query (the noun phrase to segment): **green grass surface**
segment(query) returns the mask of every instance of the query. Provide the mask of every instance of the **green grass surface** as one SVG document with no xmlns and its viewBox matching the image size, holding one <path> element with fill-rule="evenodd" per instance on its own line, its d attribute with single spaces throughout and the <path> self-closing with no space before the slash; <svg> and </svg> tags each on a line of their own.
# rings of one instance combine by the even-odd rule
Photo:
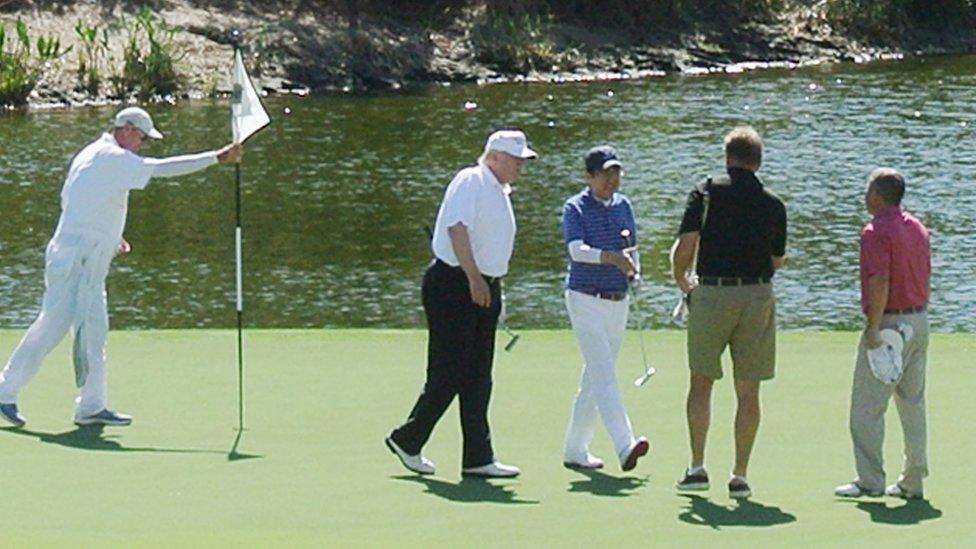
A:
<svg viewBox="0 0 976 549">
<path fill-rule="evenodd" d="M 716 386 L 707 459 L 714 486 L 699 499 L 678 495 L 671 486 L 688 461 L 684 406 L 686 375 L 683 332 L 648 332 L 649 353 L 660 372 L 642 389 L 630 384 L 641 370 L 636 333 L 630 333 L 617 369 L 635 430 L 650 436 L 653 451 L 632 474 L 621 474 L 602 426 L 592 449 L 609 462 L 603 473 L 583 474 L 561 468 L 562 441 L 581 362 L 573 335 L 565 331 L 524 332 L 515 351 L 497 355 L 491 417 L 497 456 L 523 469 L 520 479 L 485 482 L 460 481 L 459 424 L 455 403 L 445 415 L 424 452 L 439 466 L 436 477 L 410 476 L 381 443 L 390 428 L 405 418 L 424 380 L 425 332 L 368 330 L 364 331 L 256 331 L 247 333 L 247 426 L 238 451 L 253 458 L 228 460 L 237 422 L 235 334 L 227 331 L 112 332 L 109 344 L 110 403 L 136 418 L 131 428 L 106 428 L 100 437 L 76 432 L 70 421 L 74 394 L 67 342 L 50 355 L 40 374 L 21 395 L 19 405 L 29 421 L 27 431 L 0 431 L 1 546 L 200 545 L 222 544 L 332 546 L 619 546 L 623 545 L 718 546 L 965 545 L 973 536 L 976 481 L 971 473 L 976 444 L 971 425 L 976 412 L 971 373 L 976 339 L 968 335 L 936 335 L 931 343 L 928 382 L 931 475 L 925 487 L 929 502 L 908 505 L 893 499 L 838 501 L 831 494 L 834 485 L 854 477 L 847 416 L 855 333 L 781 333 L 778 377 L 763 387 L 764 415 L 749 474 L 756 496 L 738 507 L 727 498 L 724 482 L 731 465 L 732 387 L 728 377 Z M 887 462 L 891 481 L 901 465 L 901 435 L 892 404 L 888 417 Z M 1 331 L 0 356 L 7 357 L 22 332 Z"/>
</svg>

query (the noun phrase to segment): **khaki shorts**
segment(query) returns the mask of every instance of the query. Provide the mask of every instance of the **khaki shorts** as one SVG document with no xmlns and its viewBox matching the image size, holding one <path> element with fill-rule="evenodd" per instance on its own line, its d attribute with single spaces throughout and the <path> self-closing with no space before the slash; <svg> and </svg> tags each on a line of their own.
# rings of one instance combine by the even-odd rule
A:
<svg viewBox="0 0 976 549">
<path fill-rule="evenodd" d="M 775 363 L 775 300 L 771 283 L 744 286 L 699 286 L 691 293 L 687 334 L 687 346 L 689 367 L 692 372 L 714 379 L 723 378 L 721 356 L 727 345 L 731 350 L 734 378 L 744 380 L 766 380 L 774 377 Z"/>
</svg>

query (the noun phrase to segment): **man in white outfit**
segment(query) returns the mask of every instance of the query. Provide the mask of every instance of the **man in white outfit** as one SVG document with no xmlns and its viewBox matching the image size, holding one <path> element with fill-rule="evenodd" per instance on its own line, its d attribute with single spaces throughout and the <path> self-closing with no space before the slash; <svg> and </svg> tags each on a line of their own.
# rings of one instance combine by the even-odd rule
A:
<svg viewBox="0 0 976 549">
<path fill-rule="evenodd" d="M 129 190 L 143 190 L 152 177 L 172 177 L 196 172 L 214 164 L 239 162 L 242 155 L 241 145 L 228 145 L 217 151 L 161 159 L 141 157 L 137 154 L 146 139 L 162 139 L 148 112 L 136 107 L 128 107 L 116 113 L 112 129 L 84 148 L 73 158 L 61 194 L 61 218 L 46 251 L 45 264 L 45 291 L 40 314 L 29 328 L 0 374 L 0 417 L 18 428 L 27 423 L 16 405 L 18 393 L 38 371 L 44 358 L 71 329 L 74 337 L 73 355 L 77 385 L 80 389 L 73 421 L 79 425 L 101 424 L 128 425 L 132 417 L 110 410 L 107 406 L 105 363 L 105 349 L 108 327 L 105 281 L 113 257 L 118 253 L 128 253 L 129 247 L 123 238 Z"/>
<path fill-rule="evenodd" d="M 631 471 L 650 448 L 646 437 L 635 438 L 617 383 L 615 364 L 626 328 L 629 302 L 627 294 L 628 284 L 639 274 L 636 259 L 636 227 L 630 201 L 618 192 L 622 167 L 615 150 L 607 145 L 591 148 L 585 158 L 585 178 L 588 188 L 566 201 L 563 212 L 563 230 L 569 256 L 569 270 L 566 295 L 567 310 L 585 362 L 578 392 L 574 403 L 565 443 L 564 466 L 575 469 L 598 469 L 604 465 L 602 460 L 590 454 L 589 449 L 598 412 L 612 440 L 623 471 Z"/>
</svg>

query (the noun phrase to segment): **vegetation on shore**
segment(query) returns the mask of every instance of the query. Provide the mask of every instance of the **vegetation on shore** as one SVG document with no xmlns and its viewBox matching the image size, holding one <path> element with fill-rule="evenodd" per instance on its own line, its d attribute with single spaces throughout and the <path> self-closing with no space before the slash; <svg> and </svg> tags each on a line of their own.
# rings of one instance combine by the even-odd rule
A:
<svg viewBox="0 0 976 549">
<path fill-rule="evenodd" d="M 55 101 L 150 99 L 219 92 L 208 54 L 227 46 L 223 37 L 232 26 L 242 26 L 252 39 L 250 61 L 272 91 L 300 88 L 357 90 L 439 80 L 488 80 L 593 72 L 683 71 L 687 68 L 709 68 L 741 61 L 801 61 L 811 59 L 841 60 L 888 51 L 966 52 L 976 50 L 976 0 L 290 0 L 247 1 L 187 0 L 100 3 L 93 0 L 32 0 L 13 2 L 0 0 L 0 26 L 7 38 L 0 46 L 0 105 L 19 105 L 40 100 L 35 88 L 47 87 Z M 61 70 L 69 77 L 46 78 Z M 15 34 L 5 30 L 16 20 Z"/>
<path fill-rule="evenodd" d="M 100 97 L 105 84 L 111 84 L 107 94 L 110 98 L 123 100 L 135 97 L 141 100 L 168 97 L 178 92 L 183 81 L 175 67 L 186 53 L 177 50 L 172 38 L 179 29 L 169 25 L 157 14 L 145 6 L 133 15 L 121 14 L 104 26 L 90 25 L 78 20 L 74 28 L 77 43 L 62 49 L 60 39 L 38 35 L 35 43 L 24 20 L 18 19 L 15 26 L 16 40 L 7 40 L 6 26 L 0 26 L 0 106 L 18 106 L 26 104 L 43 73 L 77 46 L 76 90 L 81 90 L 93 97 Z M 110 44 L 115 41 L 122 42 L 120 59 L 113 57 L 110 51 Z"/>
</svg>

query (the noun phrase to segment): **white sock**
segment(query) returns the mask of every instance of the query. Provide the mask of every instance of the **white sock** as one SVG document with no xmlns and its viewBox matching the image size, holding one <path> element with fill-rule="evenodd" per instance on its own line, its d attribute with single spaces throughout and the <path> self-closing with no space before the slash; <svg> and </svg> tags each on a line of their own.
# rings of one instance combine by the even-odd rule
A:
<svg viewBox="0 0 976 549">
<path fill-rule="evenodd" d="M 706 473 L 705 467 L 702 465 L 692 465 L 688 467 L 687 472 L 688 475 L 693 475 Z"/>
<path fill-rule="evenodd" d="M 734 473 L 730 475 L 730 482 L 735 480 L 739 480 L 745 483 L 747 483 L 748 482 L 746 477 L 742 476 L 736 475 Z"/>
</svg>

